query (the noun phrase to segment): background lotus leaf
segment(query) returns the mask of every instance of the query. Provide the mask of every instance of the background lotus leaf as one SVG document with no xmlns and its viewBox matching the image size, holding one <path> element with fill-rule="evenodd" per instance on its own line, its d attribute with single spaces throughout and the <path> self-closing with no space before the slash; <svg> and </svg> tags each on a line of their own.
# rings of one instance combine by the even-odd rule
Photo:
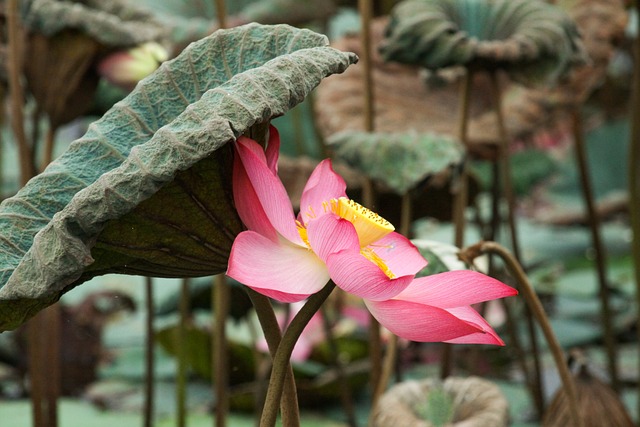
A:
<svg viewBox="0 0 640 427">
<path fill-rule="evenodd" d="M 96 275 L 113 272 L 167 276 L 199 276 L 223 272 L 233 238 L 242 228 L 233 206 L 230 186 L 232 151 L 229 142 L 245 132 L 265 127 L 271 118 L 281 115 L 301 101 L 327 75 L 344 71 L 358 57 L 329 47 L 325 36 L 287 26 L 249 25 L 219 32 L 192 45 L 174 60 L 165 63 L 154 73 L 142 81 L 128 97 L 114 106 L 62 155 L 14 196 L 0 204 L 0 329 L 12 328 L 42 308 L 58 299 L 63 292 Z"/>
<path fill-rule="evenodd" d="M 383 183 L 398 194 L 404 194 L 416 186 L 429 175 L 433 175 L 448 170 L 450 166 L 460 163 L 463 157 L 464 149 L 461 143 L 450 136 L 431 133 L 419 133 L 415 132 L 399 133 L 372 133 L 352 131 L 346 131 L 335 134 L 329 138 L 328 143 L 335 146 L 336 156 L 373 179 Z"/>
<path fill-rule="evenodd" d="M 412 243 L 417 247 L 423 257 L 429 262 L 421 271 L 417 273 L 416 277 L 422 277 L 445 272 L 457 270 L 462 270 L 469 269 L 469 266 L 458 257 L 459 250 L 456 246 L 429 239 L 417 238 L 419 239 L 412 239 Z"/>
<path fill-rule="evenodd" d="M 250 21 L 254 21 L 269 24 L 274 24 L 284 22 L 290 23 L 294 25 L 309 22 L 315 20 L 326 20 L 337 10 L 333 0 L 318 0 L 311 2 L 300 0 L 262 0 L 253 3 L 244 8 L 240 14 L 241 16 Z"/>
<path fill-rule="evenodd" d="M 387 40 L 382 49 L 383 56 L 388 60 L 420 65 L 432 70 L 453 66 L 480 67 L 486 69 L 504 68 L 514 80 L 526 84 L 533 84 L 553 80 L 566 73 L 574 64 L 585 62 L 586 56 L 575 25 L 559 8 L 541 1 L 517 0 L 497 0 L 493 1 L 471 0 L 404 0 L 393 9 L 387 33 Z"/>
<path fill-rule="evenodd" d="M 51 0 L 22 0 L 20 4 L 23 23 L 29 30 L 51 36 L 65 29 L 75 29 L 92 37 L 106 46 L 131 46 L 151 40 L 156 40 L 167 36 L 167 30 L 149 11 L 135 7 L 117 0 L 89 0 L 85 1 Z"/>
</svg>

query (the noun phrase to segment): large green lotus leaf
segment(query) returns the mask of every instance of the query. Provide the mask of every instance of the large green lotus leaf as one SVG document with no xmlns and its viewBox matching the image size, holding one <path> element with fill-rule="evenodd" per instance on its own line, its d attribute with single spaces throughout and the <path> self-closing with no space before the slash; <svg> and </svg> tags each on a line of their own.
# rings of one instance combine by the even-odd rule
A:
<svg viewBox="0 0 640 427">
<path fill-rule="evenodd" d="M 345 131 L 334 134 L 329 138 L 328 143 L 335 146 L 336 155 L 351 166 L 361 171 L 368 176 L 383 183 L 399 194 L 404 194 L 418 184 L 428 176 L 443 172 L 451 166 L 460 163 L 464 153 L 464 149 L 461 143 L 450 136 L 431 133 L 419 133 L 415 132 L 399 133 L 370 133 L 355 131 Z"/>
<path fill-rule="evenodd" d="M 86 134 L 71 144 L 68 150 L 14 196 L 0 204 L 0 330 L 14 327 L 76 285 L 94 276 L 111 272 L 171 277 L 200 276 L 220 273 L 225 271 L 230 245 L 242 226 L 232 203 L 231 186 L 232 141 L 241 134 L 264 129 L 271 118 L 281 115 L 300 102 L 326 76 L 344 71 L 358 57 L 329 47 L 325 36 L 285 25 L 271 26 L 248 25 L 218 32 L 189 46 L 179 57 L 166 63 L 139 84 L 133 92 L 90 126 Z"/>
</svg>

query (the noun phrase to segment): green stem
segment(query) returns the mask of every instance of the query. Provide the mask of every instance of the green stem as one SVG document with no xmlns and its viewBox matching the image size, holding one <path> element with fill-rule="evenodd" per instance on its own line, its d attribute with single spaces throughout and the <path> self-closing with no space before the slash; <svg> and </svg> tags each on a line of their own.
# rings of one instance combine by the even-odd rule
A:
<svg viewBox="0 0 640 427">
<path fill-rule="evenodd" d="M 290 357 L 296 342 L 306 326 L 316 312 L 317 312 L 336 286 L 331 280 L 324 288 L 310 297 L 302 308 L 293 319 L 287 328 L 281 340 L 274 357 L 269 386 L 261 419 L 260 427 L 273 427 L 276 421 L 279 405 L 288 368 L 290 365 Z"/>
<path fill-rule="evenodd" d="M 184 278 L 181 283 L 181 289 L 179 305 L 179 310 L 180 318 L 178 330 L 177 361 L 176 389 L 177 427 L 185 427 L 186 423 L 186 399 L 187 395 L 186 390 L 187 352 L 186 346 L 187 344 L 187 332 L 189 312 L 189 279 Z"/>
<path fill-rule="evenodd" d="M 23 109 L 24 101 L 20 77 L 20 70 L 22 59 L 20 54 L 21 48 L 21 37 L 22 33 L 19 20 L 18 0 L 7 0 L 6 7 L 7 31 L 8 35 L 7 52 L 8 84 L 11 103 L 11 124 L 17 141 L 20 165 L 20 181 L 23 186 L 35 173 L 35 167 L 32 160 L 31 148 L 28 142 L 24 128 L 24 124 Z"/>
<path fill-rule="evenodd" d="M 545 313 L 543 306 L 528 279 L 522 267 L 515 257 L 505 248 L 496 242 L 481 242 L 470 247 L 463 249 L 460 254 L 461 258 L 471 263 L 477 257 L 484 254 L 495 254 L 502 258 L 507 267 L 516 279 L 519 285 L 519 290 L 530 308 L 540 327 L 550 349 L 563 384 L 569 404 L 569 409 L 572 420 L 572 426 L 579 427 L 584 427 L 583 419 L 580 415 L 578 407 L 576 385 L 565 361 L 564 353 Z"/>
<path fill-rule="evenodd" d="M 226 9 L 226 7 L 225 0 L 215 0 L 215 4 L 218 23 L 219 28 L 222 29 L 227 28 Z"/>
<path fill-rule="evenodd" d="M 497 120 L 499 143 L 499 156 L 498 161 L 500 165 L 500 181 L 493 185 L 502 185 L 502 190 L 507 203 L 507 219 L 513 254 L 518 262 L 521 262 L 520 248 L 515 216 L 515 196 L 513 187 L 511 166 L 509 150 L 509 138 L 506 130 L 502 100 L 502 95 L 497 72 L 495 71 L 489 74 L 494 107 Z M 544 401 L 544 393 L 542 387 L 542 369 L 537 340 L 537 333 L 529 308 L 525 306 L 525 313 L 527 326 L 534 366 L 534 374 L 532 378 L 533 394 L 534 400 L 539 416 L 542 416 Z"/>
<path fill-rule="evenodd" d="M 633 78 L 631 134 L 628 172 L 629 198 L 629 211 L 632 234 L 632 257 L 634 268 L 636 304 L 636 309 L 640 311 L 640 37 L 636 36 L 633 47 L 634 55 L 634 71 Z M 640 316 L 637 316 L 637 322 L 636 326 L 638 337 L 638 343 L 640 343 Z M 640 1 L 636 0 L 635 5 L 637 16 L 640 16 Z M 636 401 L 638 406 L 637 411 L 640 416 L 640 397 Z M 640 380 L 637 383 L 637 394 L 640 396 Z"/>
<path fill-rule="evenodd" d="M 373 5 L 372 0 L 358 0 L 358 6 L 361 26 L 360 37 L 361 50 L 359 54 L 363 72 L 363 121 L 364 132 L 375 132 L 375 106 L 372 55 L 371 24 L 373 13 Z M 380 325 L 374 317 L 369 315 L 369 354 L 371 365 L 371 384 L 374 402 L 376 390 L 379 388 L 380 374 L 382 367 L 382 345 L 380 335 Z M 371 180 L 367 176 L 363 183 L 363 204 L 370 209 L 374 209 L 375 196 Z"/>
<path fill-rule="evenodd" d="M 393 371 L 395 366 L 398 352 L 398 341 L 397 336 L 393 335 L 387 344 L 387 351 L 382 365 L 380 369 L 380 375 L 375 387 L 372 399 L 372 407 L 375 408 L 380 398 L 386 389 L 390 380 Z M 401 221 L 399 231 L 402 235 L 408 238 L 410 237 L 410 230 L 412 214 L 412 201 L 410 192 L 406 192 L 402 197 L 401 216 Z M 373 421 L 370 418 L 370 423 Z"/>
<path fill-rule="evenodd" d="M 359 0 L 358 5 L 361 21 L 361 35 L 360 39 L 361 43 L 360 61 L 362 65 L 364 90 L 364 126 L 365 132 L 373 132 L 375 129 L 374 98 L 373 85 L 374 87 L 372 68 L 372 60 L 371 24 L 373 11 L 372 0 Z"/>
<path fill-rule="evenodd" d="M 516 259 L 521 260 L 517 229 L 515 218 L 515 197 L 513 188 L 511 166 L 509 151 L 509 138 L 506 130 L 502 102 L 502 96 L 498 78 L 497 72 L 490 73 L 491 87 L 491 91 L 493 98 L 494 107 L 497 119 L 498 134 L 499 140 L 499 160 L 501 167 L 501 178 L 504 195 L 507 203 L 508 211 L 508 223 L 511 240 L 512 250 Z"/>
<path fill-rule="evenodd" d="M 213 351 L 211 362 L 213 366 L 212 372 L 215 372 L 213 391 L 216 398 L 215 421 L 215 425 L 219 427 L 225 427 L 229 405 L 228 392 L 228 350 L 226 334 L 226 325 L 229 308 L 230 290 L 223 274 L 219 274 L 214 278 L 213 289 L 211 295 L 213 299 L 212 306 L 214 313 L 213 319 L 214 343 L 212 347 Z"/>
<path fill-rule="evenodd" d="M 575 106 L 572 112 L 575 153 L 578 165 L 584 201 L 586 206 L 589 225 L 592 237 L 592 242 L 595 254 L 596 268 L 599 286 L 599 294 L 601 309 L 601 320 L 608 361 L 609 373 L 612 386 L 616 391 L 620 391 L 620 384 L 617 360 L 616 341 L 615 333 L 612 323 L 612 311 L 610 305 L 610 295 L 606 272 L 606 252 L 600 234 L 600 222 L 594 198 L 593 188 L 588 166 L 582 117 L 579 107 Z"/>
<path fill-rule="evenodd" d="M 395 335 L 391 335 L 389 342 L 387 344 L 387 351 L 385 355 L 384 362 L 381 370 L 380 379 L 374 392 L 374 396 L 372 400 L 372 408 L 376 408 L 379 401 L 387 387 L 394 369 L 398 351 L 398 337 Z M 373 418 L 369 418 L 369 424 L 373 425 Z M 375 410 L 372 410 L 371 417 L 375 415 Z"/>
<path fill-rule="evenodd" d="M 465 220 L 465 210 L 468 202 L 467 173 L 467 155 L 462 162 L 460 174 L 457 178 L 454 190 L 454 209 L 453 216 L 455 227 L 454 245 L 460 249 L 464 244 Z M 470 100 L 473 75 L 472 71 L 467 70 L 460 87 L 460 95 L 458 115 L 458 137 L 462 144 L 468 149 L 467 133 L 469 118 Z"/>
<path fill-rule="evenodd" d="M 467 135 L 469 119 L 470 101 L 473 76 L 473 70 L 467 69 L 460 86 L 458 114 L 458 137 L 460 141 L 467 149 L 467 153 L 462 161 L 459 174 L 454 180 L 452 185 L 453 199 L 453 210 L 452 214 L 454 225 L 454 245 L 460 249 L 464 244 L 464 237 L 466 225 L 465 212 L 468 202 L 468 140 Z M 443 379 L 451 375 L 453 355 L 453 348 L 450 344 L 444 343 L 440 345 L 442 349 L 440 367 L 440 378 Z"/>
<path fill-rule="evenodd" d="M 246 288 L 249 296 L 255 309 L 269 349 L 272 358 L 275 358 L 276 352 L 280 344 L 282 338 L 279 325 L 269 298 L 255 291 L 250 288 Z M 298 405 L 295 380 L 290 362 L 286 374 L 281 405 L 283 427 L 296 427 L 300 425 Z"/>
<path fill-rule="evenodd" d="M 40 168 L 41 172 L 52 162 L 53 158 L 53 154 L 55 147 L 55 142 L 56 130 L 50 123 L 47 130 L 42 162 Z M 39 124 L 37 123 L 32 124 L 37 127 Z"/>
<path fill-rule="evenodd" d="M 154 331 L 153 324 L 154 314 L 153 291 L 153 279 L 147 276 L 145 281 L 146 311 L 146 322 L 145 326 L 146 330 L 145 339 L 145 393 L 143 423 L 143 427 L 153 427 L 154 398 L 154 355 L 153 351 L 154 347 Z"/>
<path fill-rule="evenodd" d="M 329 348 L 331 360 L 338 377 L 337 382 L 340 389 L 340 395 L 342 403 L 347 419 L 347 424 L 351 427 L 357 427 L 357 423 L 354 406 L 351 388 L 347 375 L 344 368 L 344 363 L 340 357 L 340 353 L 335 336 L 333 332 L 332 323 L 330 319 L 329 310 L 323 305 L 321 308 L 323 328 Z"/>
</svg>

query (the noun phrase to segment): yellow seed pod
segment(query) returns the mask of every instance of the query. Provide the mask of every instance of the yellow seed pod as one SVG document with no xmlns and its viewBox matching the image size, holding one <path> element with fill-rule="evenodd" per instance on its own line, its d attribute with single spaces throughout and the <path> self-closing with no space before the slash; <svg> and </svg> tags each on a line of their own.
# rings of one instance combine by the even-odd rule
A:
<svg viewBox="0 0 640 427">
<path fill-rule="evenodd" d="M 353 224 L 358 235 L 361 247 L 365 247 L 395 230 L 394 226 L 388 221 L 377 214 L 354 201 L 345 197 L 338 198 L 337 205 L 333 204 L 337 215 L 349 221 Z"/>
</svg>

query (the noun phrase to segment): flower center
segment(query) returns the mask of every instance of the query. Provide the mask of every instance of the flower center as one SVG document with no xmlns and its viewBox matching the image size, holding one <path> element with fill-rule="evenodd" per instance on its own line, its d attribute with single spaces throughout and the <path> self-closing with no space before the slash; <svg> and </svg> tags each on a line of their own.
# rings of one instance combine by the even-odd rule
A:
<svg viewBox="0 0 640 427">
<path fill-rule="evenodd" d="M 369 245 L 377 241 L 388 234 L 394 231 L 394 226 L 389 222 L 377 214 L 366 208 L 356 202 L 345 197 L 337 199 L 333 199 L 323 203 L 323 208 L 325 213 L 332 212 L 353 224 L 359 239 L 360 248 L 360 254 L 377 266 L 392 280 L 396 277 L 384 261 Z M 303 241 L 309 250 L 313 251 L 309 241 L 306 226 L 302 222 L 296 221 L 298 231 Z M 307 213 L 307 217 L 311 219 L 317 217 L 310 207 Z"/>
<path fill-rule="evenodd" d="M 332 199 L 332 210 L 339 216 L 351 222 L 354 226 L 359 238 L 360 246 L 363 248 L 394 231 L 394 226 L 389 222 L 377 214 L 356 202 L 345 197 L 341 197 L 336 201 Z"/>
</svg>

